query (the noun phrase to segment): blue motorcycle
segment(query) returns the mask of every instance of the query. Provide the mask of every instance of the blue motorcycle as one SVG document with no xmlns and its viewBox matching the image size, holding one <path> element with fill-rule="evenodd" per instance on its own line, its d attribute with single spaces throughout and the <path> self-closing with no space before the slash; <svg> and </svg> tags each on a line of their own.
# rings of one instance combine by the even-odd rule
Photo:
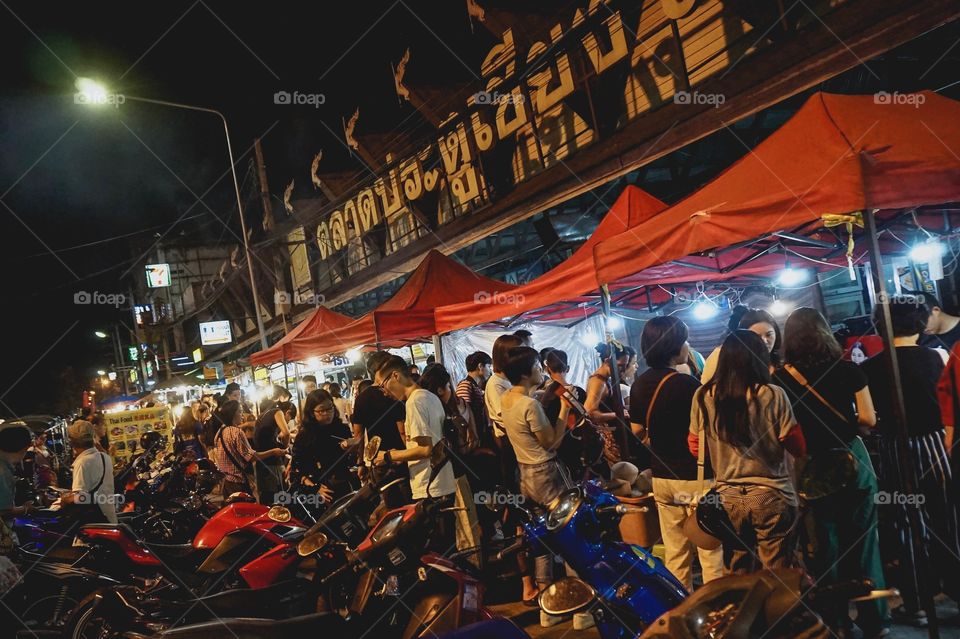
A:
<svg viewBox="0 0 960 639">
<path fill-rule="evenodd" d="M 662 615 L 682 603 L 688 594 L 683 585 L 646 549 L 619 541 L 618 525 L 621 516 L 638 509 L 622 504 L 594 480 L 564 493 L 549 512 L 538 516 L 530 513 L 524 527 L 526 542 L 535 555 L 546 551 L 562 558 L 579 577 L 566 577 L 554 582 L 540 594 L 540 608 L 549 614 L 560 616 L 586 611 L 592 613 L 602 639 L 623 639 L 636 637 Z"/>
</svg>

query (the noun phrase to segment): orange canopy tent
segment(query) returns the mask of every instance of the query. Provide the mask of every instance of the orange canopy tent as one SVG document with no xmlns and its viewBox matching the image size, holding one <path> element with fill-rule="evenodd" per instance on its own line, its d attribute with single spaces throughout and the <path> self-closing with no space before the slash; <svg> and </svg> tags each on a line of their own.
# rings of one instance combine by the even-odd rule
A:
<svg viewBox="0 0 960 639">
<path fill-rule="evenodd" d="M 593 247 L 600 241 L 643 223 L 667 208 L 666 204 L 637 187 L 629 185 L 616 200 L 590 237 L 565 261 L 541 276 L 512 290 L 509 295 L 472 299 L 436 308 L 436 331 L 443 333 L 498 320 L 511 316 L 524 315 L 524 320 L 534 320 L 539 317 L 530 313 L 542 309 L 560 312 L 550 316 L 556 318 L 572 314 L 550 307 L 562 301 L 568 301 L 575 306 L 580 297 L 599 290 L 592 264 Z M 571 310 L 573 316 L 578 315 L 577 311 Z"/>
<path fill-rule="evenodd" d="M 433 249 L 398 291 L 388 300 L 372 311 L 348 324 L 319 333 L 298 338 L 293 341 L 294 348 L 304 356 L 317 356 L 339 352 L 359 346 L 377 344 L 381 347 L 395 347 L 426 338 L 438 333 L 433 310 L 445 304 L 484 298 L 493 298 L 510 292 L 515 286 L 479 275 L 461 264 Z"/>
<path fill-rule="evenodd" d="M 305 358 L 293 343 L 297 338 L 312 335 L 318 335 L 338 327 L 344 326 L 354 321 L 351 317 L 330 310 L 320 305 L 303 321 L 296 326 L 274 345 L 266 349 L 253 353 L 250 357 L 251 366 L 268 365 L 283 361 L 297 361 Z"/>
<path fill-rule="evenodd" d="M 885 97 L 814 94 L 788 122 L 710 183 L 661 214 L 593 247 L 597 281 L 610 284 L 658 265 L 713 248 L 762 237 L 805 224 L 843 224 L 853 219 L 844 215 L 869 209 L 898 209 L 960 200 L 960 103 L 929 92 L 901 94 Z"/>
</svg>

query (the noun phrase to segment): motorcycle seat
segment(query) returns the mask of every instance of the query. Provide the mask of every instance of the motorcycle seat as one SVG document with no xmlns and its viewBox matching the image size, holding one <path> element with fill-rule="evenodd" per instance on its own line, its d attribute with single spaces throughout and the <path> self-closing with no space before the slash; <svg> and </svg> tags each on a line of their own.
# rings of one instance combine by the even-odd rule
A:
<svg viewBox="0 0 960 639">
<path fill-rule="evenodd" d="M 208 553 L 207 551 L 195 548 L 192 543 L 180 544 L 160 544 L 143 542 L 144 546 L 164 561 L 173 561 L 192 560 L 201 557 L 205 557 Z"/>
<path fill-rule="evenodd" d="M 340 639 L 345 639 L 350 636 L 344 632 L 349 625 L 336 613 L 318 613 L 281 620 L 253 618 L 225 618 L 167 630 L 157 635 L 157 639 L 207 639 L 218 636 L 229 636 L 238 639 L 288 639 L 292 637 L 314 637 L 326 632 Z M 357 628 L 357 635 L 364 630 Z"/>
</svg>

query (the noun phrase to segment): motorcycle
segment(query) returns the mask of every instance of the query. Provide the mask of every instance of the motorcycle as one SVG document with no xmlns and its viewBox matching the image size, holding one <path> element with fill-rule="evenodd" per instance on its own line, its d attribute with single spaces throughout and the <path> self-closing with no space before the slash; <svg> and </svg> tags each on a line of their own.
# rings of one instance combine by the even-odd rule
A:
<svg viewBox="0 0 960 639">
<path fill-rule="evenodd" d="M 701 639 L 706 638 L 741 639 L 791 639 L 798 636 L 807 639 L 826 639 L 837 635 L 823 623 L 817 610 L 838 601 L 859 601 L 898 596 L 896 589 L 875 590 L 869 579 L 845 582 L 803 590 L 804 574 L 795 568 L 722 577 L 706 584 L 684 602 L 664 615 L 645 630 L 639 639 Z M 581 596 L 581 603 L 589 595 Z"/>
<path fill-rule="evenodd" d="M 540 595 L 539 602 L 541 609 L 548 614 L 558 616 L 570 615 L 589 608 L 603 639 L 630 639 L 687 598 L 685 587 L 666 569 L 663 563 L 644 548 L 620 542 L 617 526 L 621 515 L 645 509 L 622 504 L 596 481 L 590 481 L 563 494 L 548 513 L 540 514 L 526 511 L 528 521 L 523 524 L 525 538 L 509 550 L 518 549 L 526 545 L 535 551 L 539 550 L 558 555 L 575 571 L 578 577 L 565 577 L 548 586 Z M 579 599 L 585 599 L 588 593 L 590 601 L 584 605 Z"/>
<path fill-rule="evenodd" d="M 223 477 L 210 460 L 192 460 L 169 454 L 155 460 L 144 472 L 128 474 L 125 487 L 123 513 L 139 513 L 138 530 L 143 538 L 150 542 L 171 544 L 185 542 L 191 539 L 203 524 L 216 510 L 205 497 Z"/>
<path fill-rule="evenodd" d="M 268 507 L 254 503 L 238 502 L 229 505 L 212 517 L 197 535 L 192 544 L 173 546 L 143 545 L 133 549 L 121 526 L 110 527 L 103 525 L 82 528 L 80 532 L 97 536 L 101 530 L 110 535 L 121 535 L 119 545 L 136 556 L 134 560 L 160 571 L 161 576 L 154 579 L 138 579 L 134 585 L 119 585 L 89 593 L 73 610 L 64 624 L 62 636 L 72 639 L 109 636 L 133 629 L 155 631 L 185 621 L 198 620 L 242 611 L 274 615 L 302 614 L 307 599 L 302 580 L 297 578 L 301 561 L 294 546 L 306 530 L 283 506 Z"/>
<path fill-rule="evenodd" d="M 429 498 L 389 510 L 354 549 L 346 548 L 347 562 L 316 581 L 328 611 L 279 620 L 242 618 L 224 619 L 170 629 L 157 634 L 156 639 L 205 639 L 213 632 L 234 636 L 238 639 L 307 636 L 330 632 L 339 637 L 394 636 L 404 639 L 439 636 L 494 617 L 483 605 L 483 586 L 474 576 L 446 558 L 425 551 L 437 517 L 444 507 L 442 500 Z M 328 551 L 331 545 L 346 546 L 345 542 L 332 541 L 321 528 L 306 535 L 297 545 L 297 555 L 311 557 Z M 431 462 L 430 482 L 447 461 L 444 445 L 436 445 Z M 339 593 L 353 593 L 346 598 Z"/>
</svg>

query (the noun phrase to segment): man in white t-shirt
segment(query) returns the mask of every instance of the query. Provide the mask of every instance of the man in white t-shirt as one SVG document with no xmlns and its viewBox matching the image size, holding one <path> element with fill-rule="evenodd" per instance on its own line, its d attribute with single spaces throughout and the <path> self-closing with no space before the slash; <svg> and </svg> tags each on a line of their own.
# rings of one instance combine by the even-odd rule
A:
<svg viewBox="0 0 960 639">
<path fill-rule="evenodd" d="M 68 429 L 68 439 L 74 453 L 72 492 L 64 494 L 61 498 L 62 504 L 83 504 L 92 509 L 98 506 L 104 522 L 116 524 L 118 520 L 116 515 L 113 467 L 112 459 L 105 453 L 100 452 L 95 446 L 95 429 L 93 424 L 84 420 L 77 420 Z"/>
<path fill-rule="evenodd" d="M 409 368 L 404 360 L 398 356 L 390 356 L 376 371 L 375 382 L 396 399 L 405 402 L 406 415 L 405 419 L 406 449 L 380 452 L 375 463 L 384 464 L 407 462 L 409 472 L 412 495 L 415 500 L 430 498 L 443 498 L 452 507 L 456 485 L 451 463 L 445 463 L 427 489 L 431 472 L 430 459 L 434 448 L 443 438 L 444 408 L 438 396 L 421 388 L 411 378 Z M 441 552 L 451 551 L 455 541 L 453 512 L 442 512 L 439 533 L 430 545 Z"/>
</svg>

